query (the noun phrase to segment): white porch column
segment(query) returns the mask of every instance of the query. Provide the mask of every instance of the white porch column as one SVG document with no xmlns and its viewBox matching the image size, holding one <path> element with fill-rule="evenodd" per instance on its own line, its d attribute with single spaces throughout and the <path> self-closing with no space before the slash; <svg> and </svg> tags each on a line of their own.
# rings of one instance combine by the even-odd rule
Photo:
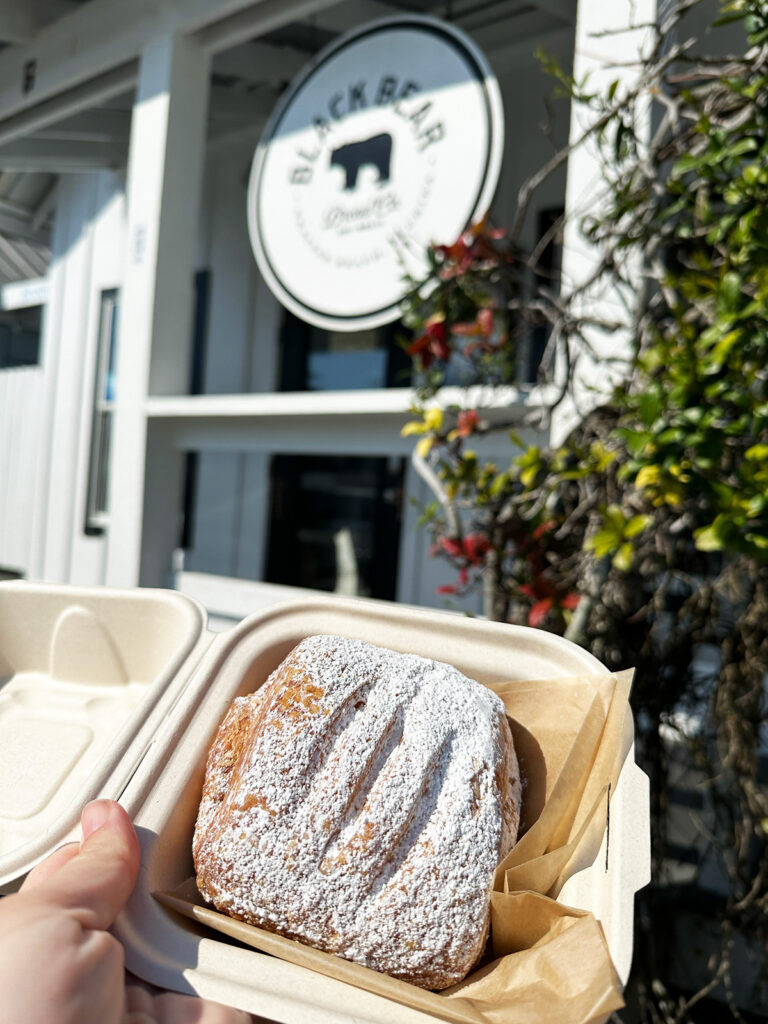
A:
<svg viewBox="0 0 768 1024">
<path fill-rule="evenodd" d="M 573 69 L 573 77 L 579 83 L 587 74 L 589 90 L 606 92 L 613 81 L 618 80 L 617 99 L 636 82 L 644 53 L 648 48 L 652 24 L 665 0 L 613 0 L 609 3 L 596 3 L 592 0 L 578 0 Z M 599 263 L 600 255 L 581 234 L 579 223 L 585 214 L 596 211 L 596 203 L 602 187 L 601 169 L 596 144 L 591 140 L 574 150 L 568 161 L 565 207 L 567 219 L 564 232 L 562 262 L 562 294 L 567 295 L 588 280 Z M 618 332 L 608 334 L 592 329 L 588 340 L 599 354 L 597 360 L 581 357 L 577 378 L 571 382 L 573 393 L 554 412 L 552 427 L 552 443 L 559 443 L 583 416 L 610 394 L 613 381 L 600 357 L 628 354 L 628 338 Z M 627 322 L 627 310 L 616 289 L 604 282 L 583 296 L 579 306 L 591 316 Z M 594 115 L 572 104 L 569 142 L 573 143 L 581 137 Z M 649 108 L 645 112 L 645 137 L 650 138 L 651 120 Z"/>
<path fill-rule="evenodd" d="M 116 398 L 110 468 L 109 508 L 110 512 L 105 581 L 110 586 L 165 585 L 177 526 L 181 458 L 166 448 L 163 458 L 146 459 L 148 434 L 145 403 L 148 394 L 182 394 L 188 390 L 194 254 L 198 223 L 208 101 L 209 58 L 199 45 L 185 36 L 156 37 L 142 53 L 131 131 L 127 183 L 128 240 L 119 307 Z M 158 501 L 155 489 L 162 491 L 164 501 Z M 152 550 L 153 559 L 142 555 Z"/>
</svg>

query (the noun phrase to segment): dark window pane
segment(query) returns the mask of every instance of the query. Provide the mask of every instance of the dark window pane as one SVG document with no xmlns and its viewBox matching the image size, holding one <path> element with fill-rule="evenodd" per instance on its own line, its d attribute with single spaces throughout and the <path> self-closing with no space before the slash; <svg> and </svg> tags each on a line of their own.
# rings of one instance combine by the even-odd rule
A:
<svg viewBox="0 0 768 1024">
<path fill-rule="evenodd" d="M 14 310 L 0 311 L 0 369 L 24 366 L 33 366 L 39 364 L 41 313 L 42 307 L 37 306 Z"/>
<path fill-rule="evenodd" d="M 286 311 L 281 334 L 281 366 L 279 386 L 282 391 L 354 390 L 390 387 L 406 387 L 410 385 L 410 360 L 397 342 L 397 335 L 404 331 L 399 325 L 392 324 L 376 329 L 352 332 L 327 331 L 305 323 Z"/>
<path fill-rule="evenodd" d="M 561 281 L 562 234 L 562 222 L 563 209 L 559 207 L 540 211 L 538 217 L 537 230 L 540 241 L 547 240 L 542 250 L 534 276 L 534 284 L 538 287 L 544 287 L 554 294 L 559 293 Z M 523 382 L 535 383 L 550 335 L 550 325 L 541 317 L 535 322 L 531 332 L 529 349 L 526 364 L 523 368 Z"/>
<path fill-rule="evenodd" d="M 108 496 L 110 439 L 116 383 L 116 346 L 119 299 L 117 290 L 109 289 L 101 293 L 99 318 L 97 358 L 94 381 L 90 455 L 86 502 L 85 533 L 94 535 L 102 533 L 106 526 L 108 518 Z"/>
<path fill-rule="evenodd" d="M 396 592 L 396 574 L 404 464 L 402 459 L 395 458 L 281 455 L 273 457 L 271 471 L 272 506 L 266 579 L 271 582 L 323 590 L 344 594 L 394 599 Z"/>
</svg>

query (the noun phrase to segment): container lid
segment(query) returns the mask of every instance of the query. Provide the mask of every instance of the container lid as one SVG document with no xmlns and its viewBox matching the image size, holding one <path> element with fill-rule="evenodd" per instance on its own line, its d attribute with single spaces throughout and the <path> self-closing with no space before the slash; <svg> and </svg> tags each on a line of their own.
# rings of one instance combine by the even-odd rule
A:
<svg viewBox="0 0 768 1024">
<path fill-rule="evenodd" d="M 14 581 L 0 584 L 0 878 L 0 888 L 14 889 L 29 869 L 76 833 L 83 804 L 97 797 L 119 798 L 140 762 L 160 722 L 181 694 L 189 669 L 208 642 L 203 608 L 188 598 L 171 591 L 137 589 L 129 591 L 34 584 Z"/>
<path fill-rule="evenodd" d="M 124 944 L 128 968 L 147 981 L 182 992 L 192 992 L 280 1021 L 298 1024 L 308 1019 L 329 1024 L 354 1021 L 375 1024 L 413 1024 L 432 1018 L 293 964 L 230 944 L 160 906 L 151 893 L 172 890 L 193 873 L 191 848 L 206 756 L 214 732 L 234 697 L 255 690 L 299 640 L 314 633 L 338 634 L 448 662 L 471 677 L 489 682 L 588 675 L 608 671 L 587 652 L 557 636 L 540 631 L 385 603 L 327 597 L 286 603 L 248 617 L 232 630 L 216 637 L 194 672 L 170 719 L 163 724 L 152 748 L 125 793 L 125 804 L 136 823 L 142 845 L 143 872 L 130 902 L 116 923 L 116 933 Z M 648 810 L 647 781 L 629 753 L 611 807 L 611 843 L 593 863 L 573 877 L 566 902 L 591 911 L 602 921 L 613 960 L 625 981 L 631 959 L 634 892 L 647 881 Z"/>
</svg>

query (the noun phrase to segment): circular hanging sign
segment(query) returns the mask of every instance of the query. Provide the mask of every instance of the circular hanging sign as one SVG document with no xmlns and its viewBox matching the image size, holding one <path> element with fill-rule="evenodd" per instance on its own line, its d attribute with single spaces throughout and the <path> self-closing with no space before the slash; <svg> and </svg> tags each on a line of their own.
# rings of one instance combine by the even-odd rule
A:
<svg viewBox="0 0 768 1024">
<path fill-rule="evenodd" d="M 408 288 L 406 274 L 418 280 L 427 273 L 426 248 L 431 243 L 450 243 L 489 207 L 498 180 L 503 146 L 503 113 L 498 85 L 484 57 L 463 32 L 430 17 L 407 15 L 378 20 L 348 34 L 324 49 L 293 83 L 274 112 L 256 149 L 248 189 L 248 226 L 259 269 L 278 299 L 302 320 L 327 329 L 354 331 L 394 321 Z"/>
</svg>

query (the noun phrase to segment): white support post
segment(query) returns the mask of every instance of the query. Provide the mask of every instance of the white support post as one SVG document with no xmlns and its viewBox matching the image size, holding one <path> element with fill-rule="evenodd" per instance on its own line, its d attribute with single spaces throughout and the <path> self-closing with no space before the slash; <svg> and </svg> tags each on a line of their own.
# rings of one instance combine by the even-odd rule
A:
<svg viewBox="0 0 768 1024">
<path fill-rule="evenodd" d="M 119 306 L 116 398 L 110 466 L 109 525 L 105 582 L 111 586 L 163 585 L 166 581 L 178 520 L 181 457 L 164 448 L 164 458 L 147 458 L 146 400 L 149 394 L 182 394 L 188 391 L 194 254 L 198 223 L 208 95 L 209 57 L 193 39 L 167 36 L 154 39 L 142 53 L 131 131 L 127 181 L 128 241 Z M 155 484 L 167 495 L 163 504 L 152 499 Z M 153 553 L 153 561 L 142 557 L 145 549 Z"/>
<path fill-rule="evenodd" d="M 618 80 L 617 98 L 637 81 L 643 55 L 648 48 L 651 27 L 656 21 L 658 0 L 614 0 L 609 4 L 596 4 L 590 0 L 578 0 L 573 76 L 578 83 L 588 74 L 589 88 L 606 92 L 613 81 Z M 565 207 L 566 213 L 562 261 L 562 293 L 567 295 L 589 281 L 598 265 L 600 255 L 581 233 L 579 224 L 586 213 L 595 211 L 602 184 L 600 159 L 593 139 L 573 150 L 568 161 Z M 603 358 L 628 356 L 628 338 L 619 331 L 608 334 L 594 329 L 589 332 L 589 343 L 598 354 L 597 359 L 580 355 L 578 376 L 571 380 L 570 396 L 555 410 L 551 430 L 552 443 L 560 443 L 583 416 L 610 395 L 614 381 Z M 591 317 L 626 322 L 628 312 L 617 290 L 604 282 L 581 296 L 580 307 Z M 570 142 L 574 143 L 583 135 L 591 117 L 574 104 L 571 115 Z M 647 139 L 651 131 L 650 113 L 647 109 L 645 129 Z"/>
</svg>

